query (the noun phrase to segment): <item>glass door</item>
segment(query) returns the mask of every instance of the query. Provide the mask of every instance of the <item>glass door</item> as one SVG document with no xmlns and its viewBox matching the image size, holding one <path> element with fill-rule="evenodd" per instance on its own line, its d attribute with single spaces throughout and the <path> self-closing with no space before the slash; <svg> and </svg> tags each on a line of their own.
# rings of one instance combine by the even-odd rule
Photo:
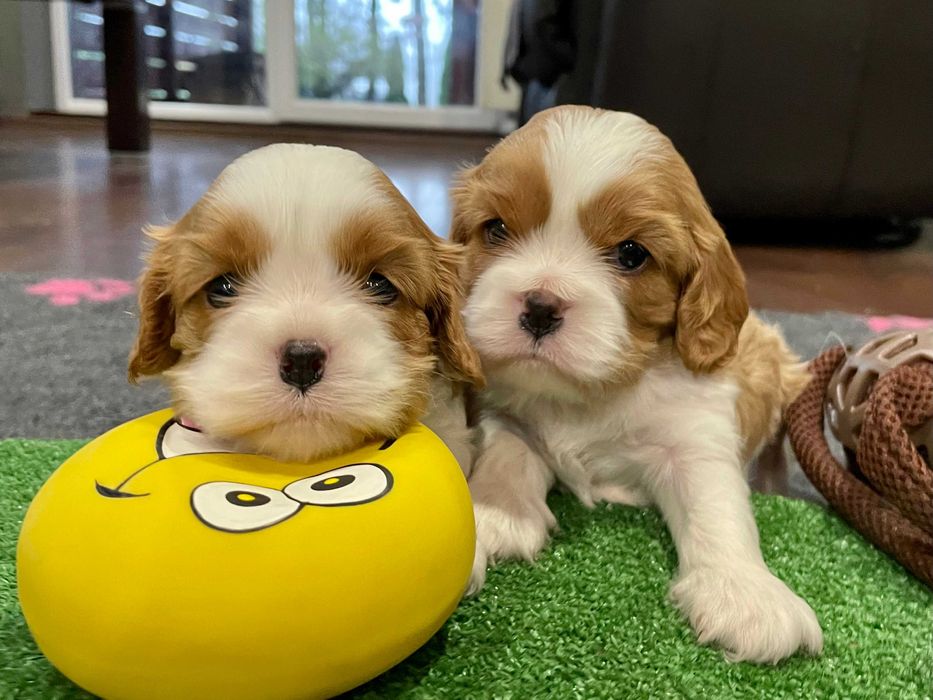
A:
<svg viewBox="0 0 933 700">
<path fill-rule="evenodd" d="M 144 33 L 151 116 L 161 118 L 275 122 L 308 122 L 412 128 L 498 129 L 505 124 L 508 99 L 494 93 L 501 64 L 501 50 L 485 51 L 504 39 L 503 10 L 491 1 L 488 18 L 476 0 L 137 0 L 144 15 Z M 52 3 L 57 102 L 61 112 L 96 113 L 104 112 L 101 2 L 87 3 Z"/>
</svg>

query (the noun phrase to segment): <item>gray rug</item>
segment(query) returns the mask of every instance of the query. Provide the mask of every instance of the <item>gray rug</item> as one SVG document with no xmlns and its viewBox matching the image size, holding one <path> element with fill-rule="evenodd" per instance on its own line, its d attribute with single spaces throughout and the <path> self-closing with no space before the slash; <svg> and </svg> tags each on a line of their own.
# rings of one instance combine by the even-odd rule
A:
<svg viewBox="0 0 933 700">
<path fill-rule="evenodd" d="M 166 404 L 166 392 L 153 381 L 134 388 L 126 382 L 126 359 L 136 331 L 135 295 L 129 282 L 118 280 L 48 280 L 25 275 L 0 274 L 0 438 L 83 438 L 95 436 L 120 423 Z M 804 357 L 809 359 L 834 342 L 861 343 L 873 333 L 865 318 L 841 313 L 810 315 L 765 311 L 760 315 L 782 327 L 790 344 Z"/>
<path fill-rule="evenodd" d="M 128 384 L 126 377 L 127 356 L 136 333 L 135 296 L 131 289 L 84 281 L 50 283 L 30 276 L 8 274 L 0 276 L 0 437 L 33 438 L 84 438 L 94 436 L 126 420 L 165 405 L 167 396 L 158 384 L 151 382 L 135 387 Z"/>
</svg>

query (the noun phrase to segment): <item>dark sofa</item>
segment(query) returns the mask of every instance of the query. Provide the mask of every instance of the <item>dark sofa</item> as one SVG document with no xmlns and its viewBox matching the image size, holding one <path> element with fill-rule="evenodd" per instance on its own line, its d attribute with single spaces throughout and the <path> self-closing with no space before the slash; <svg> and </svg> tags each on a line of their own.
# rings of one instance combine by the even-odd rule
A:
<svg viewBox="0 0 933 700">
<path fill-rule="evenodd" d="M 524 85 L 523 118 L 552 104 L 578 103 L 638 113 L 667 132 L 694 170 L 717 215 L 724 217 L 896 217 L 907 219 L 933 215 L 933 1 L 927 0 L 562 0 L 519 0 L 506 69 Z"/>
</svg>

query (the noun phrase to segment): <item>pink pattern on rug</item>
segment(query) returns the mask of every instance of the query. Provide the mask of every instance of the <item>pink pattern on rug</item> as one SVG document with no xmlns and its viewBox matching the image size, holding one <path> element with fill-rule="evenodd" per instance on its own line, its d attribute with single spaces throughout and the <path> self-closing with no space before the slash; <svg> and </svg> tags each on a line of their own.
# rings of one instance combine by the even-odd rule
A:
<svg viewBox="0 0 933 700">
<path fill-rule="evenodd" d="M 113 301 L 134 293 L 134 284 L 124 280 L 103 278 L 93 279 L 83 279 L 64 278 L 60 279 L 51 279 L 24 288 L 27 294 L 47 297 L 50 303 L 57 306 L 72 306 L 84 301 L 100 303 Z"/>
<path fill-rule="evenodd" d="M 915 317 L 911 316 L 897 315 L 891 316 L 872 316 L 865 319 L 870 330 L 874 333 L 882 333 L 893 330 L 919 330 L 929 328 L 933 328 L 933 319 Z"/>
</svg>

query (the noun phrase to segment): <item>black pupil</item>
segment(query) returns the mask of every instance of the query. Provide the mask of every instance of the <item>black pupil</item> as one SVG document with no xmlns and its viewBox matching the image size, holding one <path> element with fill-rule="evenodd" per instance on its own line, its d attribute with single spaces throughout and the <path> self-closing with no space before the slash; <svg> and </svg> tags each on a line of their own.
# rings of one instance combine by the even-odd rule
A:
<svg viewBox="0 0 933 700">
<path fill-rule="evenodd" d="M 244 507 L 253 507 L 265 505 L 271 501 L 270 497 L 263 494 L 247 491 L 231 491 L 226 494 L 226 500 L 233 505 Z"/>
<path fill-rule="evenodd" d="M 503 221 L 499 219 L 494 219 L 485 224 L 486 235 L 488 240 L 493 243 L 506 241 L 508 235 L 508 231 Z"/>
<path fill-rule="evenodd" d="M 619 245 L 618 250 L 618 260 L 619 264 L 623 269 L 632 270 L 639 268 L 646 261 L 648 254 L 646 250 L 640 245 L 631 241 L 626 241 Z"/>
<path fill-rule="evenodd" d="M 328 491 L 338 489 L 348 485 L 355 481 L 355 476 L 348 474 L 326 478 L 318 482 L 312 484 L 310 488 L 315 491 Z"/>
<path fill-rule="evenodd" d="M 230 278 L 225 276 L 216 279 L 211 284 L 211 293 L 222 296 L 234 296 L 236 292 L 235 286 Z"/>
<path fill-rule="evenodd" d="M 207 286 L 208 299 L 211 304 L 215 306 L 221 306 L 227 304 L 230 298 L 237 296 L 237 291 L 235 282 L 229 275 L 222 275 L 210 281 Z"/>
<path fill-rule="evenodd" d="M 397 291 L 393 284 L 384 276 L 378 273 L 373 273 L 366 281 L 365 286 L 366 290 L 376 298 L 381 303 L 388 303 L 394 300 L 397 296 Z"/>
</svg>

